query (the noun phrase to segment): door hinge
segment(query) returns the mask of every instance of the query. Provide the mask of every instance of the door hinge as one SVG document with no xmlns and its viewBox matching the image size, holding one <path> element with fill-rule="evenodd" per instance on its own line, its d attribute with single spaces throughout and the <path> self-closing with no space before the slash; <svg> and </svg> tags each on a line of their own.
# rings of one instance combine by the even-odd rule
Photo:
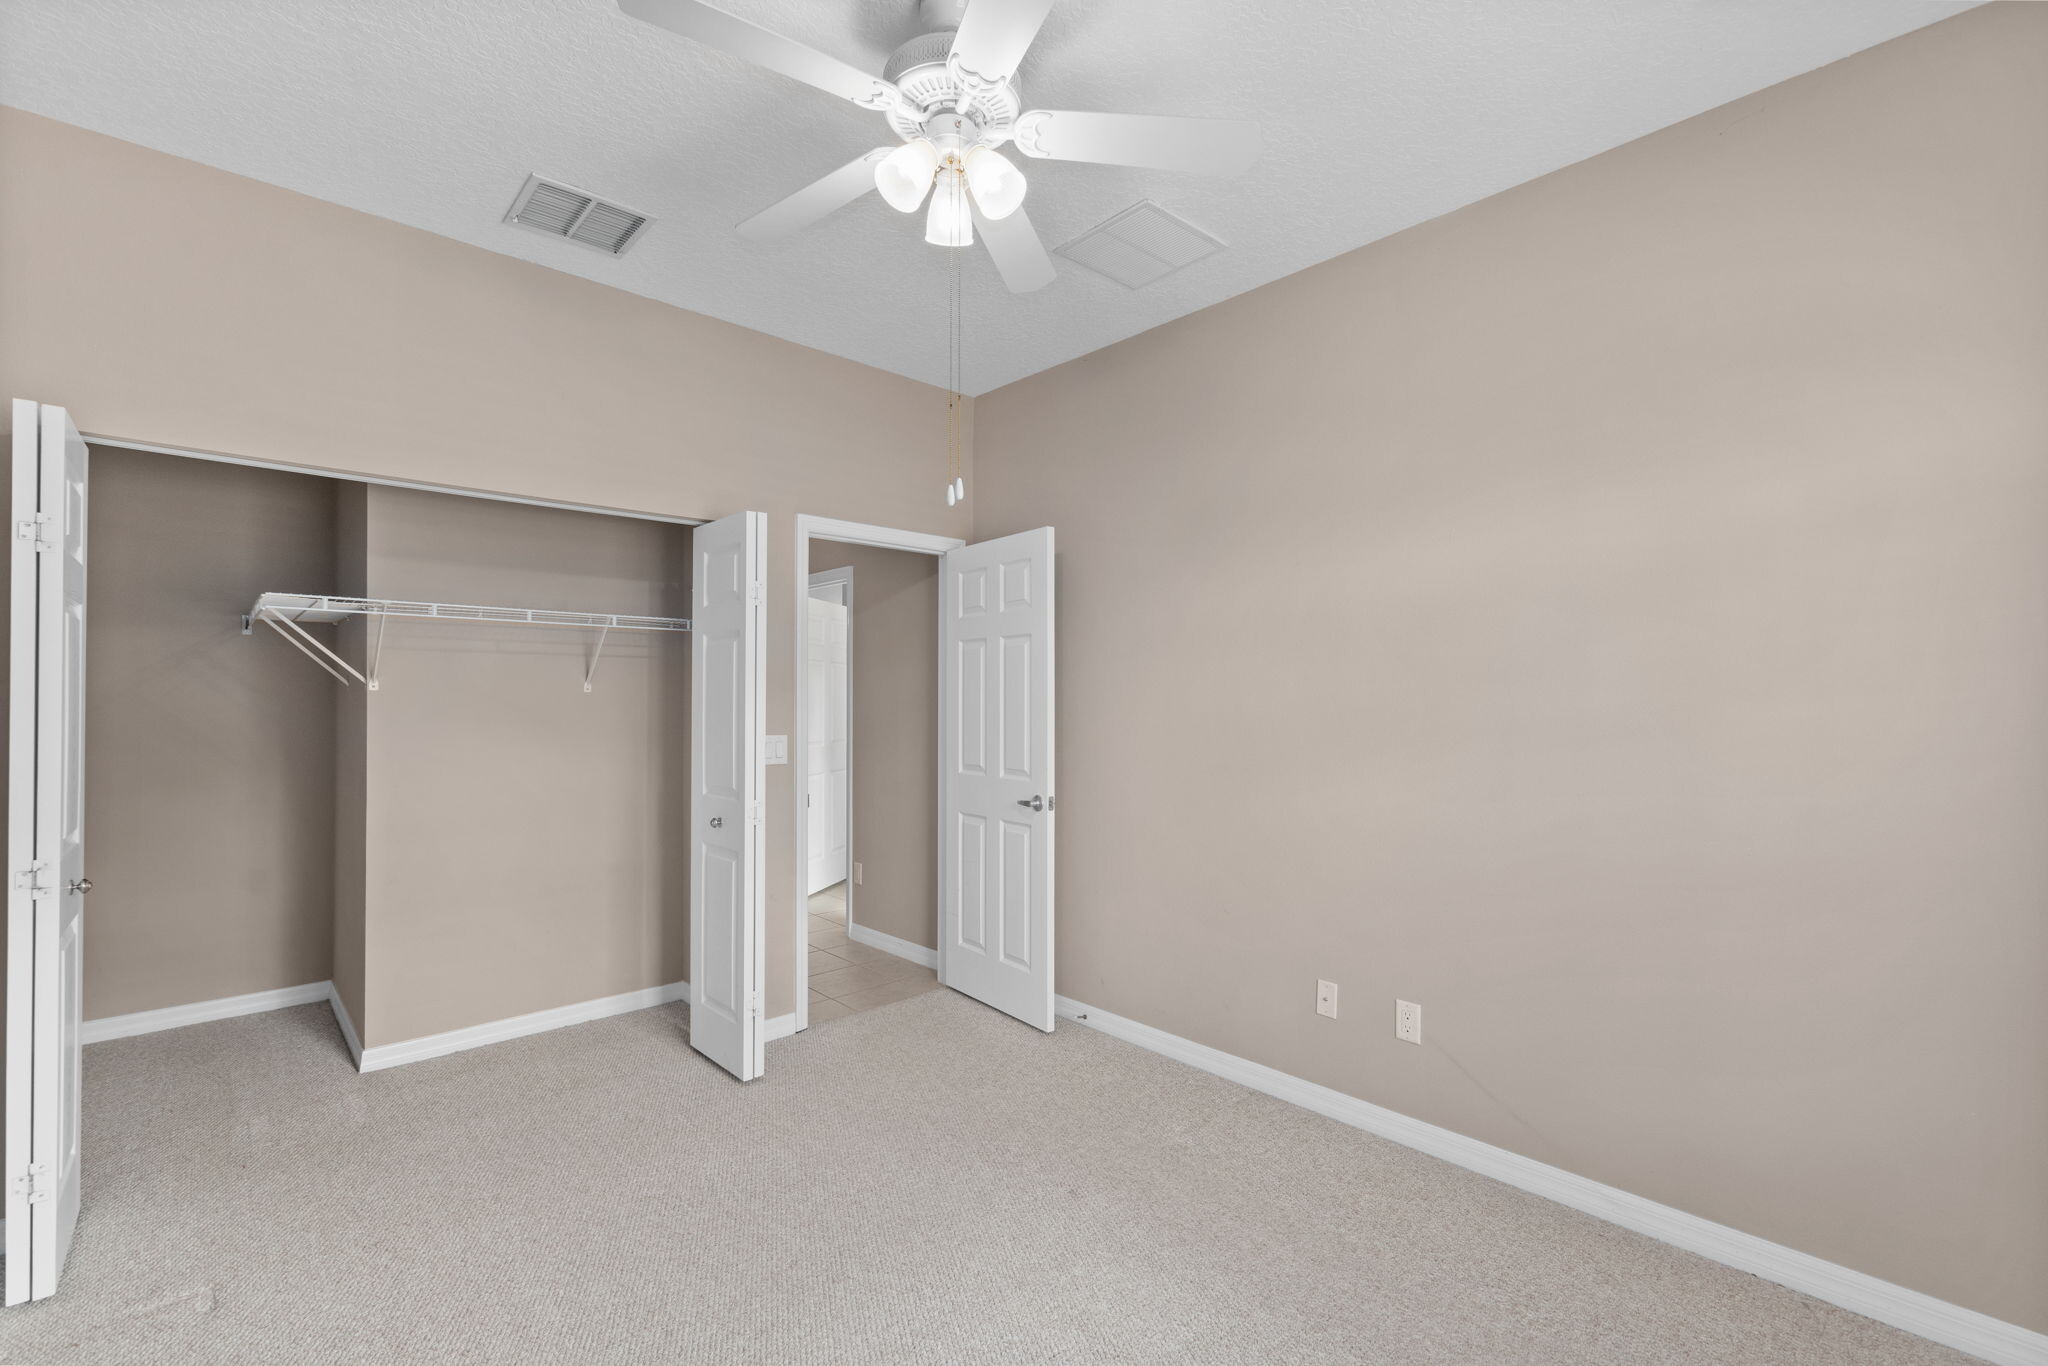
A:
<svg viewBox="0 0 2048 1366">
<path fill-rule="evenodd" d="M 10 1188 L 24 1203 L 32 1205 L 48 1201 L 52 1194 L 48 1164 L 32 1163 L 10 1183 Z"/>
<path fill-rule="evenodd" d="M 55 515 L 48 513 L 39 513 L 30 518 L 16 521 L 16 539 L 31 542 L 38 553 L 57 549 L 57 540 L 54 533 Z"/>
<path fill-rule="evenodd" d="M 748 995 L 747 1007 L 751 1018 L 757 1021 L 761 1018 L 762 1012 L 761 996 L 758 992 L 750 991 Z"/>
<path fill-rule="evenodd" d="M 762 817 L 761 803 L 757 800 L 749 803 L 749 817 L 751 822 L 757 825 L 761 823 Z"/>
<path fill-rule="evenodd" d="M 32 862 L 27 868 L 16 871 L 12 885 L 17 889 L 26 891 L 32 898 L 53 896 L 56 888 L 45 881 L 51 865 L 43 861 Z"/>
<path fill-rule="evenodd" d="M 761 599 L 761 585 L 757 582 L 750 582 L 747 586 L 747 602 L 752 603 L 759 603 Z"/>
</svg>

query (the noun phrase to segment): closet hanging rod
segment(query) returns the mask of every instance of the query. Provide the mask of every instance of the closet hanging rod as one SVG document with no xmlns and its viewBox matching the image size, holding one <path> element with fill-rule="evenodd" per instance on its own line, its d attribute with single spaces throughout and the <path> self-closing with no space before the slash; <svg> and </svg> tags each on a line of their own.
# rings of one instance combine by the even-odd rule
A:
<svg viewBox="0 0 2048 1366">
<path fill-rule="evenodd" d="M 595 671 L 610 630 L 649 632 L 687 632 L 691 627 L 690 620 L 662 617 L 333 596 L 262 593 L 241 620 L 242 634 L 249 635 L 258 622 L 269 626 L 346 687 L 351 676 L 376 692 L 385 622 L 392 617 L 451 621 L 597 629 L 597 641 L 583 678 L 583 692 L 592 692 Z M 367 676 L 306 631 L 303 624 L 330 624 L 354 616 L 379 618 L 371 649 Z"/>
<path fill-rule="evenodd" d="M 643 631 L 685 632 L 691 629 L 690 620 L 676 618 L 383 599 L 264 592 L 242 619 L 244 635 L 249 633 L 255 623 L 267 614 L 303 624 L 333 623 L 352 616 L 402 617 L 441 620 Z"/>
</svg>

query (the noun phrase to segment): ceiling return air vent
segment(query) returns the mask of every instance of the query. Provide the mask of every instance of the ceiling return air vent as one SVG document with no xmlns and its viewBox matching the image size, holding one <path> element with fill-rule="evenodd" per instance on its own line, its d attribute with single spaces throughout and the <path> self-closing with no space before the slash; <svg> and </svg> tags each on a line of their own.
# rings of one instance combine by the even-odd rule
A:
<svg viewBox="0 0 2048 1366">
<path fill-rule="evenodd" d="M 550 236 L 562 238 L 614 255 L 621 255 L 639 240 L 652 220 L 648 216 L 602 200 L 587 192 L 530 175 L 508 211 L 505 221 Z"/>
<path fill-rule="evenodd" d="M 1224 243 L 1149 201 L 1140 201 L 1057 249 L 1056 254 L 1131 289 L 1143 287 L 1186 265 L 1222 250 Z"/>
</svg>

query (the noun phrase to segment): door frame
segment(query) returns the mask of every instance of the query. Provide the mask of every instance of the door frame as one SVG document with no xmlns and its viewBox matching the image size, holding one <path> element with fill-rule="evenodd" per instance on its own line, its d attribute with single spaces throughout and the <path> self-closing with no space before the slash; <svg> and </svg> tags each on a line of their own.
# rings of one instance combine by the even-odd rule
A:
<svg viewBox="0 0 2048 1366">
<path fill-rule="evenodd" d="M 809 654 L 808 607 L 810 568 L 810 542 L 814 539 L 939 556 L 968 544 L 960 538 L 873 525 L 799 513 L 795 519 L 794 626 L 794 714 L 791 753 L 807 755 L 808 670 Z M 791 922 L 794 933 L 793 967 L 795 1030 L 800 1032 L 808 1028 L 808 851 L 808 822 L 804 802 L 807 781 L 791 783 L 794 841 Z M 932 666 L 936 675 L 943 665 L 942 653 L 936 651 Z M 941 873 L 936 861 L 932 873 L 935 890 L 940 886 Z M 852 815 L 849 809 L 849 865 L 852 860 Z M 849 866 L 849 926 L 851 922 L 852 890 Z M 944 936 L 937 936 L 943 964 Z M 937 715 L 931 721 L 936 728 L 942 721 Z M 935 782 L 942 776 L 935 768 Z M 852 686 L 849 668 L 849 700 Z"/>
<path fill-rule="evenodd" d="M 845 804 L 847 824 L 846 923 L 850 931 L 853 921 L 853 773 L 854 759 L 851 733 L 853 712 L 852 643 L 852 619 L 854 584 L 854 571 L 852 565 L 813 573 L 809 578 L 810 590 L 837 585 L 847 614 L 847 667 L 843 691 L 847 743 Z M 798 698 L 799 704 L 807 704 L 809 680 L 807 671 L 803 691 Z M 808 784 L 808 753 L 804 752 L 804 783 Z M 804 885 L 808 887 L 808 859 Z M 807 841 L 809 825 L 806 820 L 805 837 Z"/>
</svg>

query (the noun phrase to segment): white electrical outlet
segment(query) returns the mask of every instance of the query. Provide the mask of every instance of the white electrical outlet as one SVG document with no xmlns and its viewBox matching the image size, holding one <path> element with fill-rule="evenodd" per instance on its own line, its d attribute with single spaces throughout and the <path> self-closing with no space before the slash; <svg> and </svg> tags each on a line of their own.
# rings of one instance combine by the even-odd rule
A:
<svg viewBox="0 0 2048 1366">
<path fill-rule="evenodd" d="M 1338 999 L 1339 989 L 1336 983 L 1319 979 L 1316 1000 L 1316 1010 L 1318 1015 L 1333 1018 L 1338 1016 Z"/>
<path fill-rule="evenodd" d="M 1422 1009 L 1418 1003 L 1397 1000 L 1396 1023 L 1396 1036 L 1399 1040 L 1419 1045 L 1422 1041 Z"/>
<path fill-rule="evenodd" d="M 861 885 L 863 880 L 862 862 L 856 861 L 852 864 L 853 870 L 853 880 L 856 885 Z"/>
</svg>

